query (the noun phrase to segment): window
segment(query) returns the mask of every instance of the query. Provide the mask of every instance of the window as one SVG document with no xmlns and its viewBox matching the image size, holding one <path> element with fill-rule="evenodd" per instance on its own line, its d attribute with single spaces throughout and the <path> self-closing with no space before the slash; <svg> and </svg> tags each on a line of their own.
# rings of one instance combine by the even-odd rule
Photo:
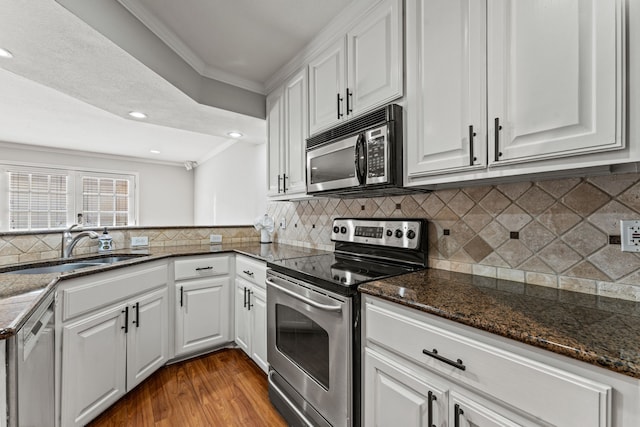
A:
<svg viewBox="0 0 640 427">
<path fill-rule="evenodd" d="M 12 230 L 20 231 L 60 229 L 77 222 L 77 215 L 82 214 L 83 224 L 88 227 L 123 226 L 136 224 L 135 206 L 136 186 L 136 174 L 117 174 L 113 173 L 69 170 L 0 165 L 0 187 L 4 203 L 0 203 L 0 230 L 8 231 Z"/>
<path fill-rule="evenodd" d="M 85 224 L 89 224 L 97 226 L 124 226 L 129 225 L 129 205 L 130 191 L 129 180 L 121 178 L 115 178 L 87 176 L 81 177 L 82 197 L 82 211 Z"/>
<path fill-rule="evenodd" d="M 67 223 L 68 201 L 68 179 L 67 175 L 26 172 L 9 172 L 9 229 L 16 230 L 47 229 L 64 227 Z"/>
</svg>

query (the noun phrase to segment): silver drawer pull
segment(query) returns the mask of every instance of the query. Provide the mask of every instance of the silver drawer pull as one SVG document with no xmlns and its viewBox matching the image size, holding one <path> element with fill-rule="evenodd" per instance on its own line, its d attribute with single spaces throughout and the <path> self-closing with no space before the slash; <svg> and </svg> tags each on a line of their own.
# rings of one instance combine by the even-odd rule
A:
<svg viewBox="0 0 640 427">
<path fill-rule="evenodd" d="M 196 271 L 211 270 L 214 268 L 211 266 L 207 266 L 209 267 L 199 267 L 195 269 Z"/>
<path fill-rule="evenodd" d="M 329 305 L 318 303 L 294 292 L 280 286 L 268 279 L 265 282 L 269 285 L 286 294 L 307 304 L 313 307 L 327 311 L 336 312 L 340 313 L 342 309 L 341 306 L 337 306 Z"/>
<path fill-rule="evenodd" d="M 248 270 L 243 270 L 243 274 L 244 273 L 249 276 L 252 277 L 254 276 L 254 273 L 252 271 Z"/>
<path fill-rule="evenodd" d="M 443 356 L 439 355 L 437 349 L 430 351 L 423 349 L 422 353 L 454 367 L 464 371 L 466 367 L 461 359 L 457 359 L 457 361 L 454 361 Z"/>
</svg>

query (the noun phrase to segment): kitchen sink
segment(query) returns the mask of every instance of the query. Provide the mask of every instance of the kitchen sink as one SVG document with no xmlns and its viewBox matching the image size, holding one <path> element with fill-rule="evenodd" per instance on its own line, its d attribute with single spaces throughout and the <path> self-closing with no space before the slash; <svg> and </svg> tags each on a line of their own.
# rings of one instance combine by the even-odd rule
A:
<svg viewBox="0 0 640 427">
<path fill-rule="evenodd" d="M 106 265 L 139 257 L 139 255 L 121 255 L 115 256 L 78 260 L 68 260 L 68 262 L 64 262 L 54 265 L 50 265 L 35 267 L 31 267 L 17 270 L 9 271 L 6 273 L 17 274 L 41 274 L 62 272 L 66 272 L 74 270 L 96 266 Z"/>
</svg>

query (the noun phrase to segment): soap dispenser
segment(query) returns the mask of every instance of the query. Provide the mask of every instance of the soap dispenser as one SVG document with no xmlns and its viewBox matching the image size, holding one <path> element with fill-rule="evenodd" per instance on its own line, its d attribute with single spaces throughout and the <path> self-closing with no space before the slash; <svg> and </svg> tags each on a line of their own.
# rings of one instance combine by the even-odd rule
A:
<svg viewBox="0 0 640 427">
<path fill-rule="evenodd" d="M 103 232 L 101 236 L 99 237 L 98 242 L 98 250 L 101 252 L 107 251 L 111 251 L 113 248 L 113 242 L 112 238 L 109 234 L 106 227 L 105 227 Z"/>
</svg>

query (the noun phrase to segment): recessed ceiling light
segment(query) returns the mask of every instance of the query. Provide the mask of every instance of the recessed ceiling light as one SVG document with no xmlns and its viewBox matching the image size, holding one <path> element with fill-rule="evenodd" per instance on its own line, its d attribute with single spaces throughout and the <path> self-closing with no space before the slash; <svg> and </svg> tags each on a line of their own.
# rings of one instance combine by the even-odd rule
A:
<svg viewBox="0 0 640 427">
<path fill-rule="evenodd" d="M 147 115 L 145 113 L 137 111 L 132 111 L 128 113 L 129 115 L 130 116 L 139 119 L 143 119 L 147 118 Z"/>
<path fill-rule="evenodd" d="M 151 153 L 155 154 L 159 154 L 162 152 L 160 151 L 155 149 L 151 149 L 150 152 Z"/>
<path fill-rule="evenodd" d="M 9 51 L 5 49 L 1 48 L 0 49 L 0 57 L 5 58 L 13 58 L 13 54 Z"/>
<path fill-rule="evenodd" d="M 231 131 L 227 133 L 227 135 L 233 138 L 239 138 L 243 136 L 243 134 L 237 131 Z"/>
</svg>

